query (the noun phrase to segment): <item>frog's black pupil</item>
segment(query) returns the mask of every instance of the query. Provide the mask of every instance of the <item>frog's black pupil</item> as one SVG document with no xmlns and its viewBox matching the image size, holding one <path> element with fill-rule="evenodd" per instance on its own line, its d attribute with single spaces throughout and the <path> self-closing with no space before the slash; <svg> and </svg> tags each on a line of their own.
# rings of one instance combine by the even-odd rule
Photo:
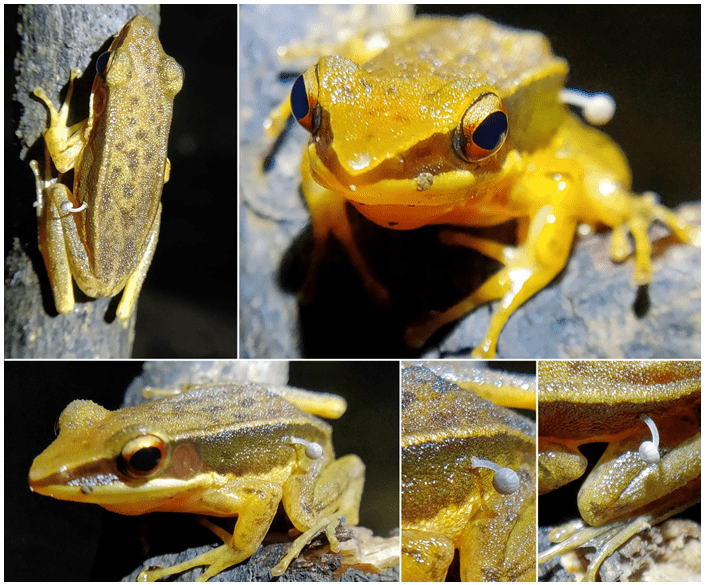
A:
<svg viewBox="0 0 706 585">
<path fill-rule="evenodd" d="M 137 471 L 147 472 L 155 468 L 161 459 L 161 453 L 159 449 L 155 447 L 146 447 L 138 450 L 130 459 L 130 465 Z"/>
<path fill-rule="evenodd" d="M 99 75 L 103 75 L 107 66 L 111 56 L 111 52 L 105 52 L 99 56 L 96 62 L 96 70 Z"/>
<path fill-rule="evenodd" d="M 295 82 L 290 95 L 290 100 L 292 112 L 296 119 L 300 120 L 306 116 L 309 112 L 309 103 L 303 75 L 300 75 Z"/>
<path fill-rule="evenodd" d="M 507 131 L 508 127 L 507 117 L 505 113 L 500 111 L 496 111 L 485 118 L 481 124 L 477 128 L 473 134 L 473 142 L 482 149 L 489 151 L 493 151 L 502 141 Z"/>
</svg>

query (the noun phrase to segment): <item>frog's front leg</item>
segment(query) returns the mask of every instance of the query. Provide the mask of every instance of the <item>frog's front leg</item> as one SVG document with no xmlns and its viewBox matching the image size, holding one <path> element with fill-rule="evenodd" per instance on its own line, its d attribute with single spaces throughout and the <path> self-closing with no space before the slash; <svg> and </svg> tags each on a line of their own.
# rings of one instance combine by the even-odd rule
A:
<svg viewBox="0 0 706 585">
<path fill-rule="evenodd" d="M 219 516 L 238 516 L 233 534 L 228 542 L 193 559 L 177 565 L 142 572 L 139 577 L 139 581 L 155 581 L 167 576 L 177 574 L 205 564 L 206 570 L 195 580 L 206 581 L 224 570 L 247 559 L 254 554 L 267 533 L 275 514 L 283 492 L 279 485 L 263 480 L 244 480 L 230 482 L 222 488 L 208 492 L 201 499 L 203 505 L 212 510 L 213 514 Z M 223 530 L 214 530 L 219 536 L 223 536 Z"/>
<path fill-rule="evenodd" d="M 291 562 L 318 533 L 325 530 L 332 552 L 339 552 L 339 543 L 335 536 L 335 528 L 343 522 L 350 525 L 358 524 L 359 508 L 363 490 L 365 466 L 357 455 L 347 455 L 329 464 L 314 478 L 314 473 L 294 474 L 284 483 L 283 504 L 288 516 L 296 528 L 304 532 L 292 544 L 286 555 L 271 571 L 274 577 L 283 574 Z M 296 447 L 300 461 L 308 459 L 303 445 L 299 444 Z"/>
<path fill-rule="evenodd" d="M 504 267 L 490 278 L 477 290 L 465 299 L 447 310 L 433 313 L 431 317 L 422 324 L 409 327 L 405 333 L 405 342 L 412 347 L 421 347 L 434 332 L 444 325 L 460 318 L 477 307 L 494 300 L 501 299 L 492 316 L 490 326 L 483 340 L 473 352 L 474 358 L 491 358 L 495 356 L 495 349 L 500 331 L 511 314 L 528 299 L 548 284 L 563 268 L 568 257 L 577 221 L 567 216 L 562 217 L 553 206 L 545 205 L 532 218 L 526 240 L 519 246 L 506 246 L 490 241 L 460 233 L 448 232 L 441 234 L 445 243 L 462 245 L 474 248 L 480 252 L 503 263 Z"/>
<path fill-rule="evenodd" d="M 696 246 L 700 245 L 700 229 L 686 222 L 673 212 L 659 204 L 655 193 L 647 192 L 639 196 L 624 191 L 620 196 L 615 194 L 616 199 L 629 199 L 629 213 L 618 225 L 614 225 L 611 241 L 611 256 L 614 261 L 621 262 L 625 260 L 631 251 L 628 234 L 633 236 L 635 246 L 636 264 L 634 275 L 634 281 L 639 285 L 648 284 L 651 280 L 652 272 L 650 259 L 651 253 L 651 245 L 648 235 L 648 229 L 654 221 L 659 221 L 671 229 L 679 240 Z"/>
<path fill-rule="evenodd" d="M 303 289 L 303 299 L 307 301 L 313 298 L 318 270 L 325 256 L 327 239 L 333 235 L 345 248 L 353 265 L 359 274 L 366 289 L 373 299 L 382 304 L 387 304 L 389 295 L 387 289 L 372 273 L 369 266 L 357 246 L 346 210 L 347 200 L 342 195 L 324 188 L 313 179 L 309 166 L 308 159 L 304 157 L 301 168 L 302 172 L 302 187 L 312 219 L 314 247 Z"/>
<path fill-rule="evenodd" d="M 490 581 L 536 581 L 536 503 L 534 480 L 526 470 L 520 469 L 518 473 L 520 480 L 520 489 L 511 494 L 496 494 L 483 503 L 479 511 L 470 519 L 457 541 L 460 558 L 461 580 L 467 582 Z"/>
<path fill-rule="evenodd" d="M 402 580 L 414 582 L 441 582 L 445 580 L 448 569 L 453 559 L 454 553 L 454 544 L 448 537 L 442 534 L 409 529 L 402 532 L 402 556 L 401 560 Z"/>
</svg>

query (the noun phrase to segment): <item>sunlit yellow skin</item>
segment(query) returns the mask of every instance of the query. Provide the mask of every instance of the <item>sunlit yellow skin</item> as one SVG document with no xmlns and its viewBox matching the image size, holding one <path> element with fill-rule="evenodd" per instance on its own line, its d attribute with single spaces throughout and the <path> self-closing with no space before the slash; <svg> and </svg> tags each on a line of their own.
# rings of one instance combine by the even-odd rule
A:
<svg viewBox="0 0 706 585">
<path fill-rule="evenodd" d="M 636 533 L 700 500 L 700 405 L 701 373 L 700 362 L 635 361 L 540 362 L 538 371 L 539 429 L 539 492 L 545 493 L 580 477 L 586 470 L 586 460 L 578 450 L 579 445 L 595 442 L 608 442 L 608 447 L 581 487 L 578 498 L 578 508 L 585 524 L 572 526 L 577 535 L 540 556 L 540 563 L 559 553 L 575 548 L 590 538 L 598 538 L 592 545 L 601 551 L 587 571 L 586 580 L 593 580 L 603 560 Z M 649 428 L 640 418 L 641 413 L 652 418 L 659 432 L 660 462 L 651 465 L 642 460 L 638 452 L 641 443 L 651 439 Z M 555 541 L 566 538 L 569 530 L 565 527 L 554 532 Z M 623 533 L 602 535 L 610 529 L 620 528 Z"/>
<path fill-rule="evenodd" d="M 438 377 L 427 368 L 415 366 L 403 369 L 402 380 L 402 581 L 444 581 L 455 550 L 459 549 L 461 578 L 465 581 L 534 581 L 536 557 L 535 429 L 533 423 L 511 411 L 479 398 L 472 392 Z M 517 471 L 520 481 L 519 491 L 508 495 L 499 494 L 493 486 L 493 472 L 489 469 L 471 467 L 474 456 Z"/>
<path fill-rule="evenodd" d="M 637 263 L 634 280 L 641 285 L 651 281 L 650 245 L 646 230 L 655 219 L 667 224 L 681 241 L 698 244 L 700 232 L 657 203 L 653 194 L 638 196 L 630 191 L 631 177 L 625 155 L 611 139 L 570 114 L 560 97 L 568 71 L 567 61 L 554 56 L 546 38 L 542 34 L 503 27 L 478 16 L 462 18 L 420 18 L 387 31 L 388 46 L 381 50 L 321 58 L 303 77 L 316 123 L 301 166 L 302 186 L 312 217 L 315 245 L 304 291 L 310 291 L 329 235 L 341 241 L 372 297 L 387 302 L 388 291 L 371 272 L 356 243 L 345 212 L 347 202 L 379 226 L 402 230 L 435 224 L 469 227 L 495 226 L 513 219 L 518 220 L 517 246 L 509 246 L 448 230 L 440 233 L 444 243 L 469 247 L 501 262 L 505 266 L 469 296 L 452 307 L 433 312 L 422 322 L 407 328 L 404 340 L 412 347 L 421 347 L 435 331 L 489 301 L 498 300 L 488 330 L 473 357 L 494 357 L 498 335 L 509 316 L 529 298 L 548 284 L 564 268 L 579 223 L 613 227 L 612 258 L 621 262 L 630 254 L 629 233 L 634 237 Z M 489 92 L 499 97 L 507 113 L 508 130 L 503 145 L 484 161 L 468 162 L 460 157 L 454 143 L 455 133 L 465 115 Z"/>
<path fill-rule="evenodd" d="M 239 517 L 232 535 L 207 521 L 203 522 L 224 540 L 224 544 L 192 560 L 173 566 L 142 572 L 140 580 L 155 580 L 200 566 L 207 567 L 197 580 L 204 581 L 253 555 L 265 536 L 280 503 L 295 527 L 304 533 L 293 542 L 286 556 L 271 570 L 274 576 L 281 575 L 306 544 L 324 529 L 334 552 L 340 549 L 334 531 L 344 517 L 347 524 L 356 525 L 364 479 L 364 464 L 355 454 L 336 459 L 332 446 L 330 425 L 302 409 L 314 410 L 323 415 L 337 418 L 345 409 L 345 401 L 337 396 L 323 394 L 317 405 L 317 394 L 300 390 L 283 396 L 257 384 L 210 386 L 112 412 L 84 399 L 72 402 L 59 417 L 59 436 L 33 463 L 28 477 L 31 490 L 60 499 L 98 504 L 111 511 L 131 515 L 157 511 L 184 512 L 221 517 Z M 153 469 L 140 472 L 126 455 L 136 439 L 163 446 L 163 454 Z M 306 445 L 315 443 L 318 453 L 310 453 Z"/>
<path fill-rule="evenodd" d="M 62 315 L 71 312 L 74 305 L 72 278 L 86 295 L 96 298 L 110 297 L 125 289 L 116 313 L 120 321 L 127 326 L 157 243 L 160 222 L 162 185 L 168 180 L 170 166 L 167 157 L 167 141 L 171 122 L 174 97 L 182 87 L 183 70 L 175 60 L 164 53 L 153 24 L 144 16 L 136 16 L 126 23 L 111 45 L 109 61 L 105 55 L 97 60 L 98 70 L 91 91 L 89 117 L 76 125 L 67 126 L 73 82 L 80 72 L 72 70 L 65 102 L 58 112 L 42 88 L 35 89 L 35 95 L 45 103 L 51 115 L 50 127 L 44 134 L 48 154 L 60 174 L 59 179 L 41 180 L 35 160 L 31 163 L 37 182 L 37 204 L 39 219 L 39 244 L 49 275 L 57 311 Z M 61 175 L 74 168 L 73 191 L 60 182 Z M 49 176 L 49 160 L 44 172 Z"/>
</svg>

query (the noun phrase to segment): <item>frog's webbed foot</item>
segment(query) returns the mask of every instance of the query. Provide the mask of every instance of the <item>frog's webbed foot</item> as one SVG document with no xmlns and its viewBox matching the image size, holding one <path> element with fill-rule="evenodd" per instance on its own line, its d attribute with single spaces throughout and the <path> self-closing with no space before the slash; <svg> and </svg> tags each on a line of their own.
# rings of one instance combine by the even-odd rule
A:
<svg viewBox="0 0 706 585">
<path fill-rule="evenodd" d="M 633 213 L 624 222 L 613 229 L 611 244 L 611 256 L 614 261 L 621 262 L 625 260 L 631 251 L 628 234 L 632 234 L 635 243 L 636 265 L 634 276 L 635 282 L 640 285 L 648 284 L 651 280 L 652 272 L 650 261 L 651 246 L 648 234 L 648 229 L 653 222 L 658 221 L 669 227 L 680 241 L 694 245 L 700 245 L 700 228 L 690 224 L 670 210 L 659 204 L 655 193 L 646 191 L 643 195 L 634 198 Z"/>
<path fill-rule="evenodd" d="M 644 514 L 630 521 L 620 520 L 598 527 L 587 526 L 580 520 L 568 524 L 555 529 L 549 534 L 549 539 L 554 542 L 561 541 L 556 545 L 538 553 L 538 564 L 542 564 L 548 561 L 553 557 L 581 547 L 593 547 L 596 551 L 588 566 L 582 581 L 595 581 L 601 564 L 620 547 L 636 534 L 650 527 L 654 519 L 650 514 Z"/>
<path fill-rule="evenodd" d="M 168 576 L 182 573 L 199 566 L 207 566 L 206 570 L 199 576 L 195 580 L 199 582 L 206 581 L 228 568 L 241 562 L 252 556 L 255 550 L 234 550 L 231 546 L 224 544 L 192 559 L 170 567 L 162 567 L 143 571 L 138 577 L 138 581 L 144 582 L 149 581 L 156 581 Z"/>
<path fill-rule="evenodd" d="M 338 552 L 340 549 L 340 544 L 335 533 L 336 528 L 345 522 L 345 518 L 337 515 L 330 515 L 322 518 L 306 531 L 299 536 L 291 545 L 287 553 L 276 566 L 271 569 L 272 575 L 276 577 L 282 575 L 286 570 L 291 562 L 298 557 L 301 552 L 320 532 L 325 531 L 330 547 L 333 552 Z"/>
</svg>

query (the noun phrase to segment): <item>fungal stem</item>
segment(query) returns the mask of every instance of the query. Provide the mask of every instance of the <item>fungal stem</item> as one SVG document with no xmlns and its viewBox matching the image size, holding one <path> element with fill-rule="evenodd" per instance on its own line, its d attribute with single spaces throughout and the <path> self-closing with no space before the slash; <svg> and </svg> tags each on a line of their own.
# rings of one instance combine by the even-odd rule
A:
<svg viewBox="0 0 706 585">
<path fill-rule="evenodd" d="M 87 203 L 83 202 L 81 206 L 75 208 L 72 203 L 68 201 L 64 201 L 60 204 L 60 208 L 62 212 L 66 212 L 77 213 L 87 208 Z"/>
<path fill-rule="evenodd" d="M 609 94 L 603 93 L 595 93 L 593 94 L 579 90 L 566 88 L 560 91 L 560 100 L 564 103 L 576 106 L 581 108 L 583 117 L 591 124 L 600 126 L 605 124 L 611 120 L 615 112 L 616 106 L 615 102 Z"/>
<path fill-rule="evenodd" d="M 289 437 L 289 444 L 299 444 L 305 446 L 305 455 L 310 459 L 320 459 L 323 455 L 323 449 L 320 444 L 302 439 L 294 437 Z"/>
<path fill-rule="evenodd" d="M 643 460 L 648 463 L 651 464 L 659 462 L 660 458 L 658 449 L 659 445 L 659 434 L 655 423 L 648 415 L 640 414 L 640 419 L 647 424 L 650 430 L 652 438 L 652 441 L 645 441 L 640 445 L 639 450 L 640 455 Z"/>
<path fill-rule="evenodd" d="M 471 466 L 474 468 L 487 468 L 494 471 L 493 482 L 493 486 L 497 492 L 506 495 L 514 493 L 519 489 L 519 478 L 516 472 L 509 468 L 503 467 L 491 461 L 481 459 L 477 457 L 471 458 Z"/>
</svg>

